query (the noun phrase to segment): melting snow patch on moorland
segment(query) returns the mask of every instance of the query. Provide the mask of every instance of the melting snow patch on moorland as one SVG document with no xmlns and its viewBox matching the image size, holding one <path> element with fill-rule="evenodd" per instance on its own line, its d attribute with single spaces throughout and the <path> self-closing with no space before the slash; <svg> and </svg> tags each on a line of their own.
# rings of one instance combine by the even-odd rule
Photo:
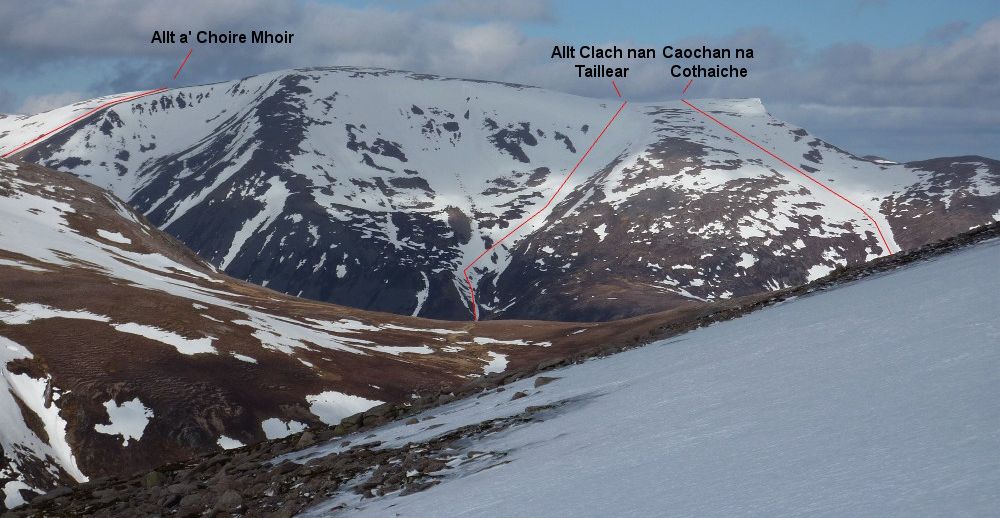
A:
<svg viewBox="0 0 1000 518">
<path fill-rule="evenodd" d="M 110 424 L 96 424 L 94 428 L 97 432 L 110 435 L 118 435 L 122 437 L 122 447 L 128 447 L 130 439 L 141 440 L 144 431 L 149 421 L 154 415 L 153 410 L 147 407 L 137 397 L 130 401 L 126 401 L 119 405 L 112 399 L 103 404 L 109 416 Z"/>
<path fill-rule="evenodd" d="M 506 370 L 508 363 L 507 356 L 504 354 L 497 353 L 490 351 L 488 354 L 490 358 L 489 362 L 483 367 L 483 374 L 500 373 Z"/>
<path fill-rule="evenodd" d="M 239 448 L 245 446 L 245 444 L 238 440 L 222 435 L 217 441 L 218 446 L 224 449 L 232 449 Z"/>
<path fill-rule="evenodd" d="M 131 244 L 131 240 L 120 233 L 116 232 L 109 231 L 102 229 L 98 229 L 97 234 L 102 238 L 109 241 L 121 244 Z"/>
<path fill-rule="evenodd" d="M 336 425 L 344 418 L 369 409 L 383 403 L 383 401 L 371 400 L 358 396 L 346 394 L 335 391 L 326 391 L 319 394 L 306 396 L 306 400 L 310 403 L 310 411 L 323 422 L 329 425 Z"/>
<path fill-rule="evenodd" d="M 263 421 L 261 425 L 267 439 L 279 439 L 305 430 L 306 425 L 294 420 L 285 421 L 278 418 L 270 418 Z"/>
<path fill-rule="evenodd" d="M 173 347 L 182 354 L 191 355 L 202 353 L 217 353 L 217 351 L 212 345 L 214 338 L 210 337 L 190 339 L 173 332 L 165 330 L 152 326 L 134 323 L 117 324 L 113 327 L 120 332 L 138 335 Z"/>
<path fill-rule="evenodd" d="M 87 311 L 75 310 L 62 310 L 50 307 L 45 305 L 33 303 L 23 303 L 15 306 L 14 310 L 4 311 L 0 311 L 0 322 L 10 325 L 25 325 L 37 320 L 57 318 L 87 320 L 103 322 L 108 322 L 109 318 L 105 316 L 92 313 Z"/>
</svg>

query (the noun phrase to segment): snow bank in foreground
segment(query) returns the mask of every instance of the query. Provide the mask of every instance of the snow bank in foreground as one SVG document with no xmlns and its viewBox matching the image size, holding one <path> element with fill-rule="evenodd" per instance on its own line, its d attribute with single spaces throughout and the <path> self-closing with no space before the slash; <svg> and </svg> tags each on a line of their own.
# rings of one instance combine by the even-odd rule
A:
<svg viewBox="0 0 1000 518">
<path fill-rule="evenodd" d="M 419 493 L 362 499 L 348 490 L 304 515 L 321 516 L 337 503 L 348 506 L 343 515 L 400 516 L 994 516 L 1000 505 L 1000 282 L 1000 240 L 967 250 L 780 305 L 635 350 L 546 373 L 559 379 L 536 390 L 533 379 L 522 380 L 502 392 L 456 402 L 429 412 L 437 417 L 420 426 L 394 423 L 375 431 L 365 442 L 382 441 L 382 448 L 425 441 L 463 426 L 520 413 L 529 405 L 559 404 L 558 409 L 534 414 L 540 419 L 457 444 L 455 458 L 442 483 Z M 472 461 L 463 468 L 468 451 L 501 453 L 489 469 Z M 298 461 L 339 449 L 339 441 L 300 452 Z M 529 396 L 511 401 L 513 391 L 525 391 Z"/>
</svg>

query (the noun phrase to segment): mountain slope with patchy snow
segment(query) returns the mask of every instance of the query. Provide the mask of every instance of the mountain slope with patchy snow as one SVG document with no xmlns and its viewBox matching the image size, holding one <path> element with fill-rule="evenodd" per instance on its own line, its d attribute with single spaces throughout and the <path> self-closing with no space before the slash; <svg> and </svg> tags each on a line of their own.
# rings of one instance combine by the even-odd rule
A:
<svg viewBox="0 0 1000 518">
<path fill-rule="evenodd" d="M 535 211 L 541 210 L 620 104 L 522 86 L 454 79 L 381 69 L 317 68 L 277 72 L 225 83 L 177 89 L 114 107 L 24 153 L 24 159 L 71 172 L 110 190 L 228 274 L 290 294 L 364 308 L 439 318 L 469 318 L 471 301 L 461 272 L 469 262 Z M 470 271 L 483 317 L 599 320 L 627 316 L 798 285 L 845 264 L 854 264 L 888 253 L 870 221 L 858 210 L 677 101 L 660 103 L 629 103 L 553 203 Z M 856 157 L 768 114 L 759 100 L 694 100 L 695 105 L 769 148 L 864 208 L 880 225 L 892 251 L 916 246 L 1000 218 L 1000 163 L 979 157 L 957 157 L 903 165 Z M 19 119 L 1 119 L 0 147 L 8 148 L 37 131 Z"/>
<path fill-rule="evenodd" d="M 346 416 L 382 403 L 407 401 L 417 391 L 445 390 L 497 369 L 522 367 L 574 352 L 591 332 L 607 340 L 615 331 L 596 331 L 587 326 L 446 323 L 357 310 L 291 297 L 220 274 L 177 241 L 162 233 L 109 193 L 72 176 L 33 165 L 0 161 L 0 417 L 0 508 L 12 507 L 57 485 L 68 485 L 93 477 L 122 475 L 197 454 L 285 436 L 309 427 L 335 423 Z"/>
<path fill-rule="evenodd" d="M 569 360 L 487 377 L 448 393 L 372 408 L 343 419 L 336 427 L 321 427 L 273 440 L 160 466 L 153 471 L 54 492 L 31 502 L 18 516 L 107 514 L 129 516 L 169 512 L 187 516 L 226 512 L 248 516 L 577 516 L 636 515 L 887 516 L 938 515 L 991 516 L 996 506 L 1000 467 L 994 460 L 1000 434 L 1000 412 L 996 406 L 1000 291 L 994 268 L 1000 255 L 1000 222 L 922 248 L 846 269 L 801 287 L 735 301 L 714 303 L 658 328 L 662 339 L 628 350 L 620 345 L 583 351 Z M 183 499 L 170 488 L 184 488 Z M 141 408 L 128 409 L 138 420 Z"/>
</svg>

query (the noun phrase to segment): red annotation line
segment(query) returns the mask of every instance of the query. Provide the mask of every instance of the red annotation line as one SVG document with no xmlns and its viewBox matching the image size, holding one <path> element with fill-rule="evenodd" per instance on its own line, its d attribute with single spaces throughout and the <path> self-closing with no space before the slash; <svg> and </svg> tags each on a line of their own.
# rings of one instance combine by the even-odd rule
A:
<svg viewBox="0 0 1000 518">
<path fill-rule="evenodd" d="M 619 98 L 623 97 L 622 96 L 614 80 L 612 80 L 612 84 L 616 93 Z"/>
<path fill-rule="evenodd" d="M 480 254 L 462 271 L 469 289 L 470 295 L 470 302 L 473 314 L 473 320 L 478 321 L 478 311 L 475 296 L 475 291 L 467 272 L 482 258 L 498 247 L 501 243 L 510 237 L 526 224 L 548 208 L 561 191 L 566 184 L 590 153 L 607 130 L 616 119 L 628 103 L 628 101 L 624 101 L 615 113 L 610 119 L 583 155 L 565 177 L 544 206 L 525 219 L 509 232 L 487 249 Z"/>
<path fill-rule="evenodd" d="M 745 136 L 736 130 L 684 99 L 680 99 L 691 108 L 726 129 L 796 172 L 852 206 L 858 210 L 873 224 L 879 235 L 889 255 L 893 253 L 879 225 L 873 217 L 863 208 L 831 188 L 800 169 L 794 166 L 771 151 Z"/>
<path fill-rule="evenodd" d="M 689 79 L 689 80 L 685 86 L 682 91 L 682 96 L 686 93 L 688 89 L 691 85 L 693 83 L 693 79 Z"/>
<path fill-rule="evenodd" d="M 77 122 L 111 106 L 122 103 L 138 99 L 145 96 L 151 95 L 165 91 L 166 87 L 156 89 L 112 100 L 92 109 L 68 122 L 64 123 L 53 129 L 39 135 L 33 139 L 18 146 L 10 151 L 0 155 L 0 158 L 6 158 L 40 141 L 45 138 L 54 134 Z"/>
<path fill-rule="evenodd" d="M 187 62 L 191 55 L 193 51 L 193 48 L 191 48 L 183 60 L 173 76 L 173 79 L 176 80 L 179 74 Z"/>
</svg>

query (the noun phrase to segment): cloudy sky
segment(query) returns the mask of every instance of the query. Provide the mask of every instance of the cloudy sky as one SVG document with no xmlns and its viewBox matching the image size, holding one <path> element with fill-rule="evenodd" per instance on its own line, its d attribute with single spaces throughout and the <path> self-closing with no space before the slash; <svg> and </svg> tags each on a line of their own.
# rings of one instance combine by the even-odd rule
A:
<svg viewBox="0 0 1000 518">
<path fill-rule="evenodd" d="M 624 47 L 750 47 L 755 50 L 748 79 L 698 79 L 687 97 L 761 97 L 771 112 L 853 152 L 906 160 L 971 153 L 1000 158 L 1000 3 L 995 0 L 908 1 L 848 0 L 835 2 L 771 1 L 552 1 L 396 0 L 373 1 L 173 0 L 137 2 L 129 0 L 56 0 L 44 2 L 0 2 L 0 112 L 34 113 L 81 99 L 120 92 L 228 80 L 261 72 L 301 66 L 356 65 L 390 67 L 444 75 L 525 83 L 583 95 L 602 97 L 613 95 L 605 79 L 577 79 L 571 63 L 549 59 L 553 45 L 618 45 Z M 295 32 L 292 46 L 155 45 L 148 42 L 155 29 L 247 32 L 262 29 Z M 676 100 L 685 81 L 670 77 L 667 59 L 629 63 L 629 77 L 618 84 L 630 100 Z M 191 46 L 193 55 L 177 81 L 170 78 Z"/>
</svg>

